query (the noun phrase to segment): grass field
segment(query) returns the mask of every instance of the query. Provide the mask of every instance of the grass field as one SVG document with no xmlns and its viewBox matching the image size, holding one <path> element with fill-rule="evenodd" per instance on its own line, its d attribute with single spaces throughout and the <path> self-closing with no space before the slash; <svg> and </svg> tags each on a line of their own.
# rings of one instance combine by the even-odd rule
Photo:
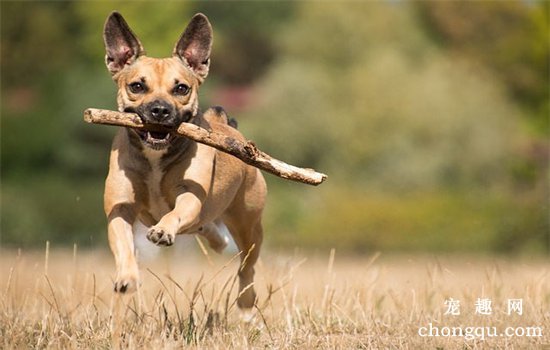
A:
<svg viewBox="0 0 550 350">
<path fill-rule="evenodd" d="M 239 266 L 232 255 L 178 254 L 173 248 L 160 258 L 141 264 L 143 285 L 136 295 L 120 297 L 113 294 L 114 261 L 107 250 L 79 251 L 51 249 L 47 252 L 0 250 L 0 348 L 123 348 L 140 349 L 175 348 L 234 349 L 253 348 L 308 349 L 316 348 L 363 349 L 550 349 L 550 261 L 544 258 L 518 259 L 500 257 L 371 255 L 360 257 L 345 257 L 334 251 L 318 254 L 264 252 L 257 269 L 255 286 L 259 297 L 253 322 L 242 323 L 235 303 L 236 289 L 234 273 Z M 474 311 L 477 298 L 491 299 L 491 315 L 481 315 Z M 460 300 L 460 315 L 445 315 L 448 298 Z M 507 310 L 507 299 L 522 299 L 522 315 Z M 513 336 L 506 336 L 504 332 L 511 329 Z M 436 337 L 436 329 L 441 335 L 456 334 Z"/>
</svg>

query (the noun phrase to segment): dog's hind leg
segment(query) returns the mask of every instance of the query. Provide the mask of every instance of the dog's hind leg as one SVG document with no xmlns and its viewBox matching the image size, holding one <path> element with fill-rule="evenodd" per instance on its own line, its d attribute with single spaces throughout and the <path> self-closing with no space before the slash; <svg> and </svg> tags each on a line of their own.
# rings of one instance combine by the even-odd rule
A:
<svg viewBox="0 0 550 350">
<path fill-rule="evenodd" d="M 254 306 L 256 299 L 256 294 L 253 284 L 255 271 L 254 266 L 258 259 L 261 247 L 263 236 L 263 231 L 260 218 L 257 218 L 253 224 L 248 227 L 241 222 L 230 220 L 227 225 L 236 243 L 241 255 L 240 256 L 241 263 L 238 271 L 239 283 L 239 291 L 237 304 L 240 309 L 250 309 Z"/>
<path fill-rule="evenodd" d="M 241 310 L 249 310 L 254 306 L 256 299 L 256 294 L 253 286 L 254 272 L 255 274 L 254 266 L 258 259 L 263 238 L 263 230 L 261 221 L 261 217 L 264 205 L 266 192 L 265 181 L 257 169 L 249 168 L 247 178 L 243 186 L 223 218 L 240 252 L 241 264 L 238 271 L 239 281 L 239 293 L 237 304 Z"/>
</svg>

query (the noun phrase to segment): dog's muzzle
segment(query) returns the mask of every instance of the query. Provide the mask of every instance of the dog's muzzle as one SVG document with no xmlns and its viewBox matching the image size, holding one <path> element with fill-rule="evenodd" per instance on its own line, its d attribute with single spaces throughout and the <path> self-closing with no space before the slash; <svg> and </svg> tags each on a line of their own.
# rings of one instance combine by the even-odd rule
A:
<svg viewBox="0 0 550 350">
<path fill-rule="evenodd" d="M 141 106 L 137 108 L 126 108 L 125 111 L 130 112 L 137 113 L 147 126 L 147 130 L 142 130 L 136 129 L 135 131 L 144 145 L 155 150 L 161 150 L 166 148 L 170 145 L 172 140 L 178 137 L 169 131 L 174 129 L 182 122 L 189 122 L 192 118 L 192 113 L 186 112 L 180 116 L 173 105 L 161 100 L 156 100 L 152 102 Z"/>
</svg>

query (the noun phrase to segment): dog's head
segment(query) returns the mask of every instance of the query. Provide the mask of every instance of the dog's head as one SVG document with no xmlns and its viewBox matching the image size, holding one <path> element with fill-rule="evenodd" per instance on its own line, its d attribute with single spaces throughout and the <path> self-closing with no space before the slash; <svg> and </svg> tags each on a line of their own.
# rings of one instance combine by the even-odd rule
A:
<svg viewBox="0 0 550 350">
<path fill-rule="evenodd" d="M 159 59 L 147 57 L 142 45 L 119 12 L 113 12 L 107 19 L 104 29 L 104 39 L 106 50 L 106 65 L 118 87 L 117 103 L 120 111 L 137 113 L 145 123 L 167 128 L 172 128 L 193 118 L 198 112 L 198 88 L 208 74 L 212 41 L 212 28 L 206 16 L 200 13 L 195 15 L 175 45 L 172 57 Z M 164 132 L 151 132 L 135 131 L 146 146 L 157 150 L 169 147 L 174 135 Z"/>
</svg>

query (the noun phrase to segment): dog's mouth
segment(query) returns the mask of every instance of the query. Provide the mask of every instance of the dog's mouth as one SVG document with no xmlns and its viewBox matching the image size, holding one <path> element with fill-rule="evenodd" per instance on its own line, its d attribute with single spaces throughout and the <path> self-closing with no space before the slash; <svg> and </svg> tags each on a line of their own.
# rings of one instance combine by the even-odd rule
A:
<svg viewBox="0 0 550 350">
<path fill-rule="evenodd" d="M 143 145 L 154 150 L 163 150 L 170 146 L 177 137 L 174 131 L 175 127 L 178 123 L 179 118 L 176 117 L 161 123 L 155 121 L 151 121 L 151 117 L 147 117 L 147 112 L 143 110 L 140 110 L 146 108 L 142 106 L 137 108 L 129 107 L 124 108 L 124 111 L 130 113 L 134 113 L 138 115 L 142 121 L 145 127 L 144 129 L 133 129 L 139 137 Z M 187 120 L 191 118 L 186 115 L 190 113 L 183 113 Z"/>
<path fill-rule="evenodd" d="M 168 132 L 156 131 L 136 130 L 137 133 L 144 144 L 153 149 L 157 150 L 161 150 L 167 148 L 170 144 L 171 139 L 172 141 L 173 135 Z"/>
</svg>

